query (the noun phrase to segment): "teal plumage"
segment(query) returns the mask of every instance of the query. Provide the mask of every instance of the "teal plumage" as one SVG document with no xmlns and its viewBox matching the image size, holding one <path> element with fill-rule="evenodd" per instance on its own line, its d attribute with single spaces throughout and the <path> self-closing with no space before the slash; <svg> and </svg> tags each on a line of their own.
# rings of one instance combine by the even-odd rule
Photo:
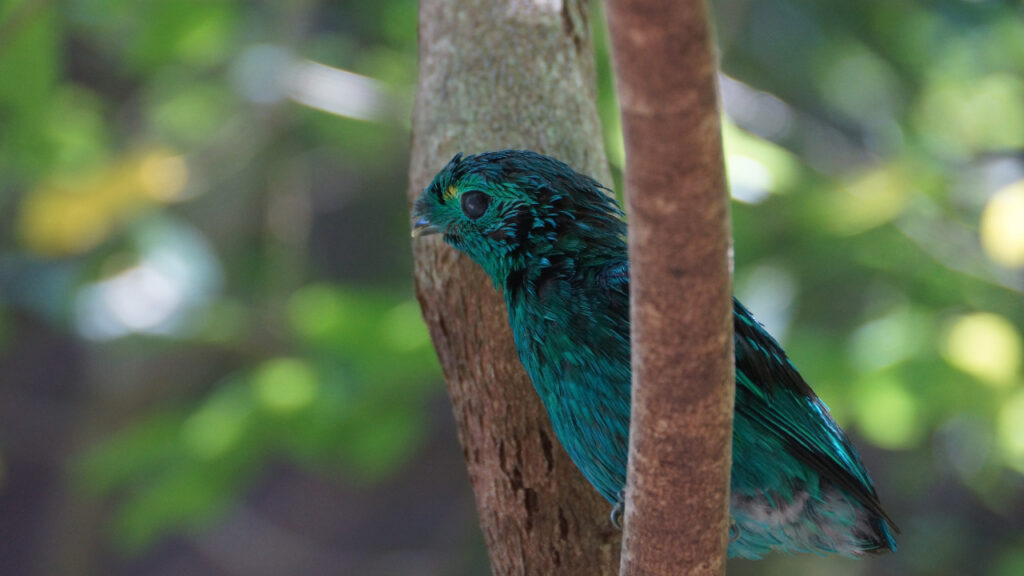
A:
<svg viewBox="0 0 1024 576">
<path fill-rule="evenodd" d="M 504 295 L 518 354 L 547 410 L 560 442 L 591 484 L 614 504 L 625 486 L 630 410 L 629 280 L 624 221 L 618 205 L 602 186 L 557 160 L 528 151 L 502 151 L 464 157 L 457 155 L 421 194 L 414 207 L 414 235 L 440 232 L 446 241 L 481 265 Z M 734 298 L 736 389 L 730 505 L 732 539 L 728 555 L 757 559 L 769 551 L 835 553 L 851 556 L 895 550 L 892 522 L 883 511 L 869 477 L 851 443 L 775 341 Z"/>
</svg>

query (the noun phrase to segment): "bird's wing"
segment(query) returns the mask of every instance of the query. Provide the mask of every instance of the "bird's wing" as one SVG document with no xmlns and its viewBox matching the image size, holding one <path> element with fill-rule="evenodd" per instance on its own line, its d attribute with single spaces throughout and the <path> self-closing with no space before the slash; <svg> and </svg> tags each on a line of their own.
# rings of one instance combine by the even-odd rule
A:
<svg viewBox="0 0 1024 576">
<path fill-rule="evenodd" d="M 735 410 L 759 424 L 782 440 L 793 455 L 860 502 L 868 509 L 895 526 L 883 510 L 866 471 L 846 435 L 833 420 L 827 408 L 815 394 L 793 366 L 780 346 L 752 316 L 748 310 L 734 298 L 734 318 L 737 397 Z"/>
<path fill-rule="evenodd" d="M 621 291 L 628 294 L 629 284 L 629 277 L 628 262 L 624 261 L 616 261 L 600 268 L 597 277 L 598 284 L 604 288 L 617 291 Z"/>
</svg>

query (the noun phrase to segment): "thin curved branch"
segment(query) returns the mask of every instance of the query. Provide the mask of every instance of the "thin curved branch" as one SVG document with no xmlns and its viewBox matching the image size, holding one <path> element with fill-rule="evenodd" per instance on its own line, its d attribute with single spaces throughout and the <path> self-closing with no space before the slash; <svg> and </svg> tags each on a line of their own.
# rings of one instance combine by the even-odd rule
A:
<svg viewBox="0 0 1024 576">
<path fill-rule="evenodd" d="M 726 189 L 714 58 L 707 10 L 703 0 L 608 0 L 608 14 L 623 120 L 626 151 L 626 193 L 629 215 L 632 334 L 633 394 L 622 575 L 721 575 L 725 573 L 734 384 L 728 195 Z"/>
</svg>

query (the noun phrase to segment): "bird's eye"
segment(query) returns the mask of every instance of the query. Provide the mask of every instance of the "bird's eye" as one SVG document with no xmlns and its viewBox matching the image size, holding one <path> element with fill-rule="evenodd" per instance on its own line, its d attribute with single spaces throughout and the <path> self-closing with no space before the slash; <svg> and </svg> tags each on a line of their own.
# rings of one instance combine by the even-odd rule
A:
<svg viewBox="0 0 1024 576">
<path fill-rule="evenodd" d="M 465 215 L 472 220 L 480 218 L 486 211 L 490 202 L 490 198 L 485 193 L 478 191 L 468 191 L 461 195 L 461 208 Z"/>
</svg>

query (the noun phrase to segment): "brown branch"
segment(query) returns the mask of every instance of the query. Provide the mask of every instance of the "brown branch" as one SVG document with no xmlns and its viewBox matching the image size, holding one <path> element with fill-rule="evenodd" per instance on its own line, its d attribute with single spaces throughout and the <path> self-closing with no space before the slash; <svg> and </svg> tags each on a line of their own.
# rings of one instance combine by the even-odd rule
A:
<svg viewBox="0 0 1024 576">
<path fill-rule="evenodd" d="M 620 539 L 608 521 L 609 506 L 584 480 L 556 440 L 540 402 L 515 353 L 504 304 L 482 271 L 435 236 L 414 242 L 416 290 L 449 386 L 449 390 L 494 574 L 594 576 L 616 574 Z M 409 197 L 415 197 L 454 153 L 525 147 L 557 157 L 605 182 L 610 182 L 596 109 L 594 66 L 584 0 L 541 2 L 529 0 L 422 0 L 420 7 L 420 74 L 414 118 Z"/>
<path fill-rule="evenodd" d="M 725 570 L 734 378 L 733 373 L 731 282 L 728 260 L 729 221 L 715 80 L 716 74 L 706 6 L 702 0 L 609 0 L 607 6 L 626 142 L 626 188 L 629 218 L 632 328 L 633 397 L 622 575 L 722 575 Z"/>
</svg>

